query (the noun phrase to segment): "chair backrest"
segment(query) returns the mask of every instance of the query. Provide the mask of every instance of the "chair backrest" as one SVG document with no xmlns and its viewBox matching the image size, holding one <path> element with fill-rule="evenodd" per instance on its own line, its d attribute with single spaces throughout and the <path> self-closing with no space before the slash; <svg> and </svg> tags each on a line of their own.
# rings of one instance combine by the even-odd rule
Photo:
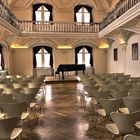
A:
<svg viewBox="0 0 140 140">
<path fill-rule="evenodd" d="M 0 97 L 0 102 L 5 102 L 6 103 L 13 102 L 12 97 L 13 99 L 13 95 L 11 94 L 5 95 L 7 94 L 1 94 Z"/>
<path fill-rule="evenodd" d="M 134 89 L 136 90 L 131 90 L 130 94 L 128 95 L 131 96 L 135 98 L 140 98 L 140 89 Z"/>
<path fill-rule="evenodd" d="M 23 93 L 26 94 L 35 94 L 36 96 L 37 92 L 38 94 L 39 88 L 29 88 L 25 87 L 27 88 L 23 88 Z"/>
<path fill-rule="evenodd" d="M 136 112 L 134 111 L 140 110 L 140 98 L 135 98 L 131 97 L 133 98 L 127 97 L 129 98 L 123 98 L 123 101 L 125 105 L 128 109 L 130 113 L 132 112 Z"/>
<path fill-rule="evenodd" d="M 124 136 L 124 140 L 140 140 L 140 136 L 133 135 L 129 134 L 128 134 Z"/>
<path fill-rule="evenodd" d="M 129 89 L 128 91 L 127 89 L 125 90 L 117 91 L 119 90 L 115 91 L 111 91 L 110 94 L 112 97 L 112 98 L 117 99 L 122 99 L 124 97 L 128 96 Z"/>
<path fill-rule="evenodd" d="M 42 83 L 34 82 L 29 82 L 28 84 L 28 88 L 40 88 Z"/>
<path fill-rule="evenodd" d="M 27 87 L 28 84 L 26 83 L 13 83 L 13 87 L 16 88 L 20 88 Z"/>
<path fill-rule="evenodd" d="M 20 93 L 22 94 L 15 94 L 14 97 L 15 95 L 15 100 L 20 103 L 21 102 L 26 102 L 26 103 L 28 107 L 33 100 L 34 100 L 36 95 L 34 94 L 26 94 Z"/>
<path fill-rule="evenodd" d="M 122 99 L 105 99 L 101 98 L 100 100 L 99 98 L 99 102 L 101 106 L 102 106 L 105 111 L 107 115 L 110 115 L 111 112 L 115 112 L 119 109 L 118 108 L 122 106 Z"/>
<path fill-rule="evenodd" d="M 19 93 L 22 91 L 22 88 L 5 88 L 5 90 L 6 94 L 10 94 Z"/>
<path fill-rule="evenodd" d="M 110 116 L 111 116 L 111 118 L 113 121 L 117 126 L 121 135 L 122 133 L 123 135 L 125 134 L 132 133 L 133 130 L 135 126 L 136 121 L 140 120 L 139 119 L 140 113 L 140 111 L 138 111 L 136 112 L 128 114 L 125 114 L 116 112 L 112 112 Z"/>
<path fill-rule="evenodd" d="M 3 111 L 9 116 L 7 117 L 16 117 L 20 119 L 21 118 L 21 114 L 26 110 L 27 106 L 28 105 L 24 102 L 20 102 L 22 103 L 3 103 L 2 106 Z"/>
<path fill-rule="evenodd" d="M 0 139 L 2 140 L 6 140 L 6 139 L 10 140 L 10 137 L 13 130 L 15 128 L 19 121 L 19 119 L 15 117 L 10 117 L 12 118 L 2 119 L 0 121 Z"/>
<path fill-rule="evenodd" d="M 110 92 L 108 91 L 101 91 L 97 93 L 96 92 L 95 97 L 98 103 L 98 101 L 101 97 L 102 98 L 109 99 L 110 97 Z"/>
</svg>

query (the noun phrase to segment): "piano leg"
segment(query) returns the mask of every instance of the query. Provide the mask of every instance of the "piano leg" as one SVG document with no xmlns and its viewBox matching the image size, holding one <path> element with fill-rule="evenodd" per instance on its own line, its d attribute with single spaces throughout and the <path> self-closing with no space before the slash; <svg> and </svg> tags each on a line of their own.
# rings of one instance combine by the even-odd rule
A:
<svg viewBox="0 0 140 140">
<path fill-rule="evenodd" d="M 64 72 L 62 70 L 62 79 L 64 79 Z"/>
</svg>

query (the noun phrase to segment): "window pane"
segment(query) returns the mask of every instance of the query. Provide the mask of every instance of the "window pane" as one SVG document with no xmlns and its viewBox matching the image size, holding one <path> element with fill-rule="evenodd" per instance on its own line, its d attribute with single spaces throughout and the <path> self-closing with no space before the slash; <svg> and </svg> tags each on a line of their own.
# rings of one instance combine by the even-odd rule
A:
<svg viewBox="0 0 140 140">
<path fill-rule="evenodd" d="M 78 52 L 81 53 L 83 52 L 83 49 L 82 49 Z"/>
<path fill-rule="evenodd" d="M 44 67 L 50 67 L 50 63 L 49 65 L 50 61 L 50 54 L 44 54 Z"/>
<path fill-rule="evenodd" d="M 36 54 L 37 67 L 42 67 L 42 59 L 41 54 Z"/>
<path fill-rule="evenodd" d="M 79 10 L 78 12 L 82 12 L 82 8 L 80 9 Z"/>
<path fill-rule="evenodd" d="M 83 64 L 82 59 L 82 54 L 79 54 L 78 52 L 78 64 Z"/>
<path fill-rule="evenodd" d="M 37 11 L 35 12 L 36 16 L 36 21 L 41 21 L 41 11 Z"/>
<path fill-rule="evenodd" d="M 87 49 L 85 48 L 84 47 L 84 52 L 87 53 L 88 53 Z"/>
<path fill-rule="evenodd" d="M 43 7 L 45 11 L 47 11 L 49 10 L 44 6 Z"/>
<path fill-rule="evenodd" d="M 44 53 L 49 53 L 45 50 L 44 48 Z"/>
<path fill-rule="evenodd" d="M 50 17 L 50 12 L 44 12 L 44 21 L 49 21 Z"/>
<path fill-rule="evenodd" d="M 36 10 L 41 10 L 41 5 L 40 7 Z"/>
<path fill-rule="evenodd" d="M 90 55 L 91 54 L 87 53 L 85 55 L 85 64 L 86 66 L 90 66 Z"/>
<path fill-rule="evenodd" d="M 76 18 L 77 22 L 82 22 L 82 13 L 76 13 Z"/>
<path fill-rule="evenodd" d="M 42 49 L 41 49 L 37 52 L 40 53 L 42 52 Z"/>
<path fill-rule="evenodd" d="M 86 8 L 84 8 L 84 13 L 88 13 L 88 12 Z"/>
<path fill-rule="evenodd" d="M 90 21 L 90 14 L 88 13 L 84 13 L 84 21 L 85 23 L 89 23 Z"/>
</svg>

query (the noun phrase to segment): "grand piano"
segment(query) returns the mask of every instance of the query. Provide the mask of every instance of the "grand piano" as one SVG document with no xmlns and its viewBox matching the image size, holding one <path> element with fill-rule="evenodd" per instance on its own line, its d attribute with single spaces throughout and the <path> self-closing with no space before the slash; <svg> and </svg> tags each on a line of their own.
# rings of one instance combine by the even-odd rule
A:
<svg viewBox="0 0 140 140">
<path fill-rule="evenodd" d="M 59 76 L 61 71 L 62 75 L 62 79 L 64 79 L 64 72 L 71 71 L 83 71 L 83 75 L 85 72 L 85 64 L 60 64 L 57 69 L 55 73 L 55 74 L 59 74 Z"/>
</svg>

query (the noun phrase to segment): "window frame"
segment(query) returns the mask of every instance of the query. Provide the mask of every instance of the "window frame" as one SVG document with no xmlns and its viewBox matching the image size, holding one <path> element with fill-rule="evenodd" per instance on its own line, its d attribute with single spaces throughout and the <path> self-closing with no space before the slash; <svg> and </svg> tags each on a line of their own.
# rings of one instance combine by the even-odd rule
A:
<svg viewBox="0 0 140 140">
<path fill-rule="evenodd" d="M 90 53 L 88 51 L 84 46 L 82 49 L 81 47 L 81 49 L 77 54 L 77 63 L 80 64 L 85 64 L 86 67 L 91 67 L 90 60 L 90 58 L 89 59 L 89 64 L 84 63 L 86 62 L 86 53 L 87 55 L 88 53 L 90 57 Z M 78 54 L 82 54 L 82 63 L 78 63 Z"/>
<path fill-rule="evenodd" d="M 75 13 L 76 14 L 76 20 L 78 23 L 84 24 L 87 23 L 88 24 L 90 23 L 90 20 L 92 20 L 90 19 L 90 15 L 92 13 L 88 12 L 88 10 L 83 6 L 78 10 L 78 12 Z M 85 21 L 85 18 L 86 17 L 85 14 L 89 14 L 89 21 L 87 22 Z M 79 14 L 79 17 L 81 13 L 81 17 L 80 17 L 81 18 L 81 22 L 78 22 L 78 20 L 77 20 L 77 16 Z M 81 12 L 79 12 L 81 10 Z M 86 10 L 86 11 L 85 10 Z M 86 12 L 87 11 L 87 12 Z"/>
<path fill-rule="evenodd" d="M 138 47 L 138 43 L 133 43 L 132 46 L 132 60 L 138 60 L 138 49 L 139 51 Z"/>
<path fill-rule="evenodd" d="M 38 55 L 36 54 L 41 54 L 41 66 L 37 66 L 36 64 L 36 68 L 50 68 L 51 67 L 49 63 L 48 66 L 45 66 L 45 54 L 49 54 L 50 55 L 50 53 L 49 53 L 43 48 L 42 48 L 38 51 L 39 52 L 35 54 Z M 48 63 L 50 60 L 50 56 L 49 55 L 49 60 Z M 36 57 L 36 62 L 37 60 L 37 55 Z M 40 51 L 41 49 L 41 53 Z"/>
</svg>

